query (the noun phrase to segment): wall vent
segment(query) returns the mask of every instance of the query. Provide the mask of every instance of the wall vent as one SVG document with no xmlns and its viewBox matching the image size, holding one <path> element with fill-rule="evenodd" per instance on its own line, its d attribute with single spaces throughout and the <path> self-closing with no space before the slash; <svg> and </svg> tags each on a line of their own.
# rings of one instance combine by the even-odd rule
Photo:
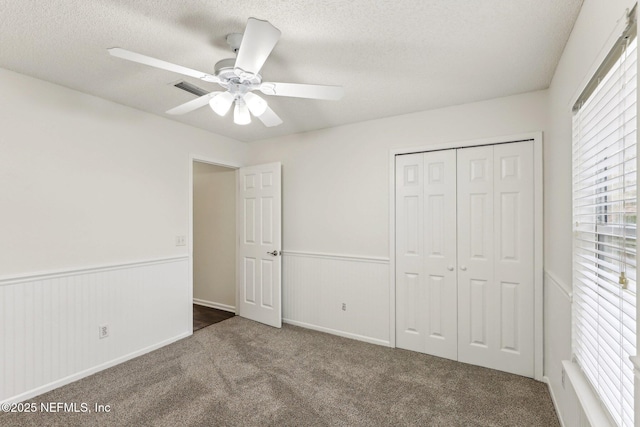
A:
<svg viewBox="0 0 640 427">
<path fill-rule="evenodd" d="M 173 85 L 176 87 L 185 91 L 193 94 L 199 97 L 202 96 L 206 95 L 210 92 L 203 89 L 199 87 L 185 81 L 181 81 Z"/>
</svg>

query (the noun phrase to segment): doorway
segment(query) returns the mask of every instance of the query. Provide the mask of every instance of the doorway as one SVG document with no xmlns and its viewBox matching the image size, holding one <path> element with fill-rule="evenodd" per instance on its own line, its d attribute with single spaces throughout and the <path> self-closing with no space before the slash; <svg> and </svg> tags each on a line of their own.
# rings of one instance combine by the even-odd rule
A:
<svg viewBox="0 0 640 427">
<path fill-rule="evenodd" d="M 193 323 L 194 331 L 234 316 L 237 312 L 236 289 L 236 168 L 215 164 L 197 159 L 192 159 L 192 226 L 191 241 L 192 245 Z"/>
<path fill-rule="evenodd" d="M 191 284 L 188 302 L 224 311 L 279 328 L 282 322 L 281 281 L 282 204 L 281 163 L 277 162 L 243 167 L 236 164 L 212 160 L 192 155 L 189 160 L 189 241 L 190 253 L 189 277 Z M 214 191 L 224 191 L 226 195 L 218 195 L 207 190 L 200 191 L 200 182 L 216 180 L 222 176 L 225 178 L 224 190 L 214 186 Z M 216 209 L 225 209 L 224 219 L 213 222 L 218 215 Z M 198 212 L 200 202 L 213 204 L 202 212 Z M 212 234 L 206 227 L 218 227 Z M 224 236 L 224 242 L 210 239 Z M 203 291 L 200 284 L 206 286 Z M 222 283 L 219 288 L 215 283 Z"/>
</svg>

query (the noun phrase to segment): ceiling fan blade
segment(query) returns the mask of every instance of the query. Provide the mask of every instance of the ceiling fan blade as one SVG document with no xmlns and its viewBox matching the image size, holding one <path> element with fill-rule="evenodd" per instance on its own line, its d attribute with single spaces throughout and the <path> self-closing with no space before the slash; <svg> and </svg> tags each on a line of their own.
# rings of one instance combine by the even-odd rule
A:
<svg viewBox="0 0 640 427">
<path fill-rule="evenodd" d="M 279 125 L 283 123 L 280 117 L 269 107 L 267 107 L 264 113 L 257 117 L 267 127 L 274 127 Z"/>
<path fill-rule="evenodd" d="M 177 73 L 196 78 L 209 82 L 217 83 L 220 80 L 215 76 L 185 67 L 173 64 L 168 62 L 144 55 L 116 47 L 108 49 L 108 52 L 113 56 L 139 63 Z"/>
<path fill-rule="evenodd" d="M 212 92 L 185 103 L 166 111 L 167 114 L 174 115 L 181 115 L 195 110 L 204 106 L 208 104 L 211 99 L 218 94 L 223 92 Z"/>
<path fill-rule="evenodd" d="M 257 74 L 280 38 L 281 32 L 275 27 L 267 21 L 260 20 L 253 18 L 249 18 L 247 24 L 237 56 L 235 66 L 237 75 L 241 76 L 243 72 L 252 75 Z"/>
<path fill-rule="evenodd" d="M 269 95 L 305 98 L 327 100 L 338 100 L 342 98 L 344 94 L 344 88 L 340 86 L 330 86 L 288 83 L 268 82 L 264 82 L 259 88 L 262 93 Z"/>
</svg>

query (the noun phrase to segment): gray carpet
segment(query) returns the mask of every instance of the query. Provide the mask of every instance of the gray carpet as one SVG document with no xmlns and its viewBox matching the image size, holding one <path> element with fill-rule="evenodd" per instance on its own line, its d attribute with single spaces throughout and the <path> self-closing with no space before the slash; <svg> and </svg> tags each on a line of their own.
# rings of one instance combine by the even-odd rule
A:
<svg viewBox="0 0 640 427">
<path fill-rule="evenodd" d="M 287 325 L 280 330 L 235 317 L 196 332 L 193 336 L 148 354 L 35 398 L 30 402 L 85 402 L 92 411 L 95 403 L 112 406 L 110 413 L 0 414 L 0 425 L 31 426 L 55 425 L 212 426 L 393 426 L 402 425 L 433 426 L 559 426 L 546 385 L 527 378 L 402 350 L 387 348 Z"/>
</svg>

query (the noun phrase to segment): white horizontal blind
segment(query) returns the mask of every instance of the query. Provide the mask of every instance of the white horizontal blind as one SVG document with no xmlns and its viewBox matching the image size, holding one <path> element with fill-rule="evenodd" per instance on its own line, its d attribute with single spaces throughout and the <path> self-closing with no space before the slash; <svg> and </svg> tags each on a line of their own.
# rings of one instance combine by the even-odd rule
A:
<svg viewBox="0 0 640 427">
<path fill-rule="evenodd" d="M 636 114 L 637 72 L 636 37 L 625 46 L 623 53 L 576 112 L 573 119 L 573 181 L 574 253 L 573 284 L 574 294 L 573 317 L 573 355 L 618 426 L 634 426 L 634 374 L 629 357 L 636 354 L 636 166 Z"/>
</svg>

